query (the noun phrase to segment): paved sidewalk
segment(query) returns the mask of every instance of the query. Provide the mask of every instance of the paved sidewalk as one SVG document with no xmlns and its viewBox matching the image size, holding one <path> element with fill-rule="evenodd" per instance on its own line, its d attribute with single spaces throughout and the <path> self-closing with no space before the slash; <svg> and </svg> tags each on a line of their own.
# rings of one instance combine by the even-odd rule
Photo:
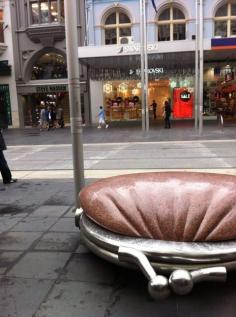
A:
<svg viewBox="0 0 236 317">
<path fill-rule="evenodd" d="M 197 285 L 191 294 L 185 297 L 171 296 L 168 300 L 161 302 L 153 302 L 148 295 L 146 278 L 139 272 L 126 270 L 101 260 L 89 252 L 82 244 L 80 240 L 79 230 L 74 225 L 74 210 L 73 179 L 67 175 L 63 179 L 63 174 L 59 174 L 54 178 L 44 178 L 45 171 L 37 171 L 38 178 L 28 170 L 28 176 L 17 183 L 6 187 L 0 184 L 0 317 L 138 317 L 154 317 L 158 316 L 175 317 L 235 317 L 236 272 L 229 274 L 227 283 L 210 283 Z M 84 139 L 86 143 L 126 142 L 135 141 L 147 142 L 160 141 L 161 136 L 175 141 L 185 139 L 189 141 L 198 137 L 191 127 L 181 127 L 179 122 L 174 128 L 167 132 L 160 128 L 152 128 L 149 137 L 144 137 L 137 127 L 112 127 L 107 130 L 98 131 L 94 128 L 86 128 L 84 134 Z M 5 134 L 7 142 L 10 146 L 27 144 L 71 144 L 69 129 L 52 131 L 40 133 L 33 129 L 21 130 L 8 130 Z M 231 138 L 235 139 L 235 127 L 227 127 L 222 133 L 213 124 L 204 132 L 203 139 L 211 140 L 217 137 L 223 140 Z M 229 152 L 224 149 L 219 149 L 224 159 Z M 102 177 L 103 168 L 95 171 L 98 178 Z M 93 182 L 94 172 L 85 181 Z M 216 150 L 210 152 L 212 157 L 218 157 Z M 233 153 L 229 160 L 234 160 Z M 27 167 L 27 161 L 22 163 Z M 55 174 L 55 169 L 49 172 Z"/>
<path fill-rule="evenodd" d="M 181 141 L 204 140 L 215 140 L 236 139 L 236 122 L 227 122 L 223 130 L 218 127 L 216 121 L 206 121 L 204 124 L 203 134 L 199 136 L 198 131 L 194 127 L 194 123 L 191 121 L 177 121 L 173 123 L 171 129 L 163 129 L 163 123 L 158 121 L 158 122 L 151 123 L 149 133 L 143 133 L 141 127 L 141 123 L 133 122 L 126 123 L 118 122 L 110 124 L 109 129 L 98 129 L 93 126 L 84 128 L 83 141 L 85 144 L 92 143 L 107 143 L 130 142 L 146 142 L 169 141 Z M 53 140 L 54 144 L 71 144 L 70 128 L 61 129 L 57 129 L 49 131 L 44 131 L 40 132 L 39 129 L 33 128 L 28 128 L 26 129 L 8 129 L 4 134 L 8 145 L 39 144 L 51 144 Z"/>
</svg>

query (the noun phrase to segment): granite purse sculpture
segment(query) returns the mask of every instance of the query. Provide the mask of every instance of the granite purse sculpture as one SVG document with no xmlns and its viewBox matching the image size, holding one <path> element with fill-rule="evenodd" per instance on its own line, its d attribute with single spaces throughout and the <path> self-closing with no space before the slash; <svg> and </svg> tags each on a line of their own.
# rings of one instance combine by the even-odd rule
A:
<svg viewBox="0 0 236 317">
<path fill-rule="evenodd" d="M 164 172 L 162 173 L 143 173 L 107 178 L 96 182 L 84 188 L 80 194 L 81 208 L 76 211 L 76 224 L 80 226 L 82 239 L 88 248 L 100 257 L 119 265 L 135 268 L 140 268 L 149 281 L 148 288 L 150 295 L 156 299 L 166 298 L 172 292 L 182 295 L 190 293 L 195 283 L 203 281 L 225 281 L 228 270 L 236 269 L 236 176 L 204 173 L 180 172 Z"/>
</svg>

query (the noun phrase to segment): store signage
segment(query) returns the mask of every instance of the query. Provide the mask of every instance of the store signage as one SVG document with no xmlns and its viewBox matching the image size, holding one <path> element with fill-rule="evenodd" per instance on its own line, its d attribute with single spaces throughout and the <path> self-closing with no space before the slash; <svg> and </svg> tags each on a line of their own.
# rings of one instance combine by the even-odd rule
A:
<svg viewBox="0 0 236 317">
<path fill-rule="evenodd" d="M 67 85 L 53 85 L 51 86 L 37 86 L 36 88 L 36 92 L 39 93 L 48 93 L 63 92 L 67 91 Z"/>
<path fill-rule="evenodd" d="M 188 102 L 191 98 L 191 93 L 188 91 L 187 90 L 183 91 L 180 95 L 181 102 L 182 101 Z"/>
<path fill-rule="evenodd" d="M 148 69 L 148 74 L 163 74 L 164 72 L 164 68 L 152 68 Z M 141 69 L 130 69 L 129 71 L 129 75 L 136 75 L 140 76 L 141 74 Z"/>
<path fill-rule="evenodd" d="M 117 51 L 118 54 L 125 53 L 140 53 L 141 47 L 141 46 L 138 42 L 137 44 L 133 44 L 127 45 L 118 46 Z M 152 44 L 148 44 L 147 47 L 147 51 L 151 52 L 152 51 L 157 51 L 158 49 L 158 45 L 154 43 Z"/>
</svg>

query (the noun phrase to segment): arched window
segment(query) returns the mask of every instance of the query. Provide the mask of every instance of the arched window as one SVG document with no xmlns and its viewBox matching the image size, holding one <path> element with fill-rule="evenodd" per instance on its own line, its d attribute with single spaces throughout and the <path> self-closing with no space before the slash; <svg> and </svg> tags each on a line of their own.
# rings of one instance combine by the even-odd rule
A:
<svg viewBox="0 0 236 317">
<path fill-rule="evenodd" d="M 215 36 L 221 37 L 225 37 L 236 36 L 236 4 L 234 3 L 229 2 L 225 4 L 224 4 L 217 9 L 214 19 L 215 21 Z"/>
<path fill-rule="evenodd" d="M 164 9 L 159 15 L 157 25 L 158 23 L 158 41 L 168 41 L 181 40 L 185 40 L 186 38 L 186 19 L 184 13 L 178 8 L 172 5 L 168 6 L 170 7 Z"/>
<path fill-rule="evenodd" d="M 105 45 L 116 44 L 120 43 L 120 38 L 122 37 L 131 36 L 131 22 L 129 17 L 119 9 L 116 9 L 118 10 L 112 12 L 105 20 L 104 26 L 105 40 Z"/>
<path fill-rule="evenodd" d="M 33 80 L 50 79 L 54 79 L 67 78 L 67 68 L 66 61 L 63 55 L 61 55 L 57 53 L 51 52 L 53 53 L 47 53 L 42 55 L 33 66 L 32 69 L 32 74 L 31 79 Z"/>
</svg>

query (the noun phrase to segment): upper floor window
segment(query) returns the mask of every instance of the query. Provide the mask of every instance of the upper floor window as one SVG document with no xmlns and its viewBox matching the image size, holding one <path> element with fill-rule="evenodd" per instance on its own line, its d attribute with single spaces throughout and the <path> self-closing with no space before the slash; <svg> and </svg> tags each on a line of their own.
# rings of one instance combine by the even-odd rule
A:
<svg viewBox="0 0 236 317">
<path fill-rule="evenodd" d="M 224 37 L 236 36 L 236 4 L 230 2 L 225 4 L 224 4 L 217 9 L 214 19 L 215 21 L 215 36 Z"/>
<path fill-rule="evenodd" d="M 4 29 L 3 14 L 3 9 L 0 8 L 0 43 L 4 43 Z"/>
<path fill-rule="evenodd" d="M 120 40 L 121 37 L 131 36 L 131 22 L 129 17 L 118 9 L 114 12 L 113 12 L 106 18 L 104 26 L 105 38 L 105 43 L 106 45 L 113 44 L 118 44 Z"/>
<path fill-rule="evenodd" d="M 158 23 L 158 41 L 166 41 L 181 40 L 185 40 L 186 38 L 186 19 L 184 13 L 179 9 L 171 5 L 167 8 L 162 11 L 159 15 L 157 25 Z"/>
<path fill-rule="evenodd" d="M 54 79 L 67 78 L 67 67 L 65 58 L 62 55 L 57 53 L 51 52 L 52 53 L 47 53 L 42 55 L 33 66 L 32 71 L 32 75 L 31 79 L 33 80 L 50 79 Z"/>
<path fill-rule="evenodd" d="M 49 23 L 64 22 L 64 0 L 34 0 L 32 1 L 30 0 L 30 10 L 31 24 L 40 24 Z"/>
</svg>

